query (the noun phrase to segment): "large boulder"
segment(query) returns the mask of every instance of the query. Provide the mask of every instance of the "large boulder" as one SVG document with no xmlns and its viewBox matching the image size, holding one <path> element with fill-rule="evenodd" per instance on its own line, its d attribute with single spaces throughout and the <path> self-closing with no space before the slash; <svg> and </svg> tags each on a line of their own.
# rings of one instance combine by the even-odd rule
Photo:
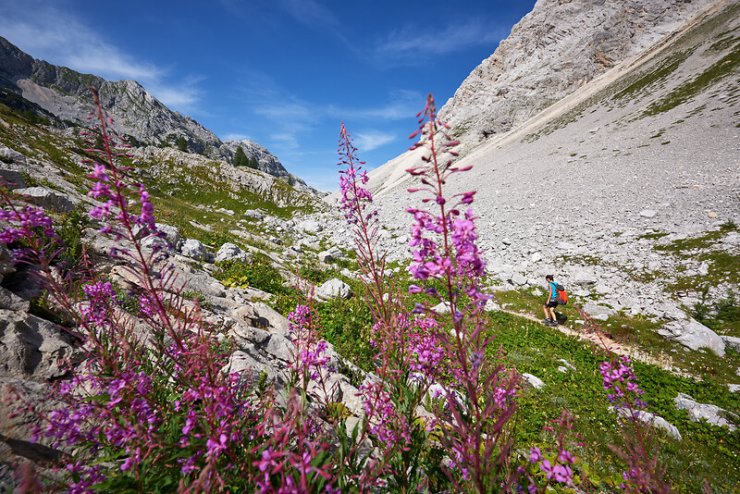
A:
<svg viewBox="0 0 740 494">
<path fill-rule="evenodd" d="M 585 287 L 596 284 L 598 282 L 598 278 L 590 269 L 580 267 L 573 270 L 568 280 L 568 284 L 578 286 Z"/>
<path fill-rule="evenodd" d="M 677 409 L 687 411 L 691 420 L 695 422 L 699 422 L 705 420 L 712 425 L 721 427 L 725 427 L 732 431 L 736 429 L 735 425 L 725 417 L 729 415 L 727 411 L 715 405 L 696 402 L 691 396 L 679 392 L 677 396 L 674 400 L 675 405 Z"/>
<path fill-rule="evenodd" d="M 24 196 L 30 202 L 38 206 L 48 209 L 60 212 L 69 212 L 74 209 L 75 203 L 67 195 L 63 195 L 53 190 L 42 187 L 31 187 L 29 188 L 17 189 L 13 192 Z"/>
<path fill-rule="evenodd" d="M 670 436 L 676 440 L 681 441 L 682 437 L 678 428 L 663 418 L 650 412 L 642 410 L 632 411 L 626 408 L 620 408 L 622 407 L 616 409 L 620 417 L 631 420 L 634 412 L 634 418 L 642 422 L 663 430 Z"/>
<path fill-rule="evenodd" d="M 324 283 L 316 289 L 315 295 L 318 300 L 322 301 L 326 301 L 338 298 L 349 298 L 351 294 L 351 290 L 349 286 L 341 280 L 337 278 L 332 278 Z"/>
<path fill-rule="evenodd" d="M 27 185 L 24 176 L 19 172 L 11 170 L 0 169 L 0 185 L 13 189 L 25 188 Z"/>
<path fill-rule="evenodd" d="M 302 232 L 306 233 L 315 234 L 323 231 L 323 227 L 318 221 L 312 220 L 304 220 L 297 225 L 297 229 Z"/>
<path fill-rule="evenodd" d="M 737 352 L 740 352 L 740 339 L 739 337 L 727 336 L 723 336 L 721 337 L 724 342 L 726 346 L 732 349 Z"/>
<path fill-rule="evenodd" d="M 180 253 L 184 256 L 195 260 L 202 261 L 206 259 L 207 251 L 205 246 L 199 241 L 195 239 L 186 239 L 180 248 Z"/>
<path fill-rule="evenodd" d="M 158 231 L 164 235 L 164 239 L 176 249 L 179 249 L 181 246 L 183 241 L 180 235 L 179 231 L 176 227 L 169 225 L 160 223 L 156 223 L 156 227 Z"/>
<path fill-rule="evenodd" d="M 26 163 L 26 157 L 22 154 L 10 148 L 4 146 L 0 146 L 0 161 L 8 163 Z"/>
<path fill-rule="evenodd" d="M 12 273 L 16 270 L 13 264 L 13 259 L 12 254 L 4 245 L 0 245 L 0 282 L 2 282 L 4 276 Z"/>
<path fill-rule="evenodd" d="M 30 306 L 30 302 L 18 296 L 14 293 L 6 288 L 0 287 L 0 309 L 16 311 L 28 311 Z"/>
<path fill-rule="evenodd" d="M 65 362 L 73 357 L 74 351 L 71 339 L 63 329 L 51 322 L 26 313 L 0 309 L 0 375 L 31 379 L 42 381 L 60 377 L 66 374 Z"/>
<path fill-rule="evenodd" d="M 692 318 L 687 319 L 671 321 L 657 331 L 662 336 L 668 339 L 674 340 L 693 350 L 698 350 L 705 347 L 720 356 L 724 356 L 725 352 L 725 343 L 722 338 L 709 328 L 700 323 Z"/>
<path fill-rule="evenodd" d="M 222 245 L 216 254 L 215 261 L 216 263 L 235 260 L 246 260 L 249 256 L 242 249 L 233 243 L 227 242 Z"/>
<path fill-rule="evenodd" d="M 318 257 L 321 262 L 327 263 L 331 263 L 341 259 L 343 259 L 344 255 L 340 249 L 336 247 L 333 247 L 329 249 L 318 254 Z"/>
<path fill-rule="evenodd" d="M 601 305 L 590 301 L 583 306 L 583 310 L 590 315 L 593 319 L 603 321 L 609 320 L 607 319 L 618 312 L 617 311 L 609 307 Z"/>
</svg>

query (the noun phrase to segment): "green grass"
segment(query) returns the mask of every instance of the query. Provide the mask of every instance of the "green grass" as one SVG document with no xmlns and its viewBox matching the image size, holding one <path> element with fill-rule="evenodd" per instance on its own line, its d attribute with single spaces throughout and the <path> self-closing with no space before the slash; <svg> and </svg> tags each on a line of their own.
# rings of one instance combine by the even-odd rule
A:
<svg viewBox="0 0 740 494">
<path fill-rule="evenodd" d="M 668 233 L 664 232 L 653 232 L 651 233 L 645 233 L 640 235 L 636 237 L 638 241 L 639 240 L 657 240 L 664 237 L 668 235 Z"/>
<path fill-rule="evenodd" d="M 664 97 L 650 104 L 644 112 L 645 115 L 652 116 L 671 110 L 677 106 L 686 102 L 695 96 L 707 87 L 718 82 L 719 80 L 737 73 L 740 62 L 740 50 L 736 46 L 732 52 L 722 58 L 701 74 L 692 80 L 681 85 L 675 88 Z"/>
<path fill-rule="evenodd" d="M 740 337 L 740 294 L 733 292 L 723 299 L 715 301 L 708 300 L 708 289 L 705 289 L 702 294 L 701 300 L 695 304 L 691 311 L 694 318 L 719 334 L 736 337 Z"/>
<path fill-rule="evenodd" d="M 519 401 L 520 412 L 515 433 L 520 444 L 545 444 L 547 435 L 539 432 L 566 408 L 575 415 L 576 430 L 583 435 L 584 449 L 579 452 L 590 478 L 599 482 L 598 488 L 614 491 L 620 480 L 621 466 L 609 449 L 609 444 L 620 445 L 620 438 L 603 392 L 598 366 L 607 357 L 574 338 L 532 322 L 503 313 L 496 313 L 491 316 L 490 328 L 496 336 L 495 343 L 505 350 L 507 359 L 521 372 L 529 372 L 541 378 L 546 384 L 545 389 L 527 391 Z M 654 366 L 636 363 L 635 367 L 637 376 L 651 410 L 678 427 L 685 440 L 679 443 L 659 433 L 661 448 L 660 458 L 668 468 L 668 476 L 677 492 L 699 492 L 704 478 L 709 479 L 716 492 L 730 492 L 740 480 L 739 434 L 689 421 L 686 412 L 675 410 L 672 399 L 680 392 L 687 393 L 699 401 L 714 403 L 728 410 L 737 410 L 740 406 L 739 399 L 723 387 L 711 382 L 697 382 L 673 375 Z M 557 370 L 562 357 L 577 368 L 574 372 L 562 373 Z"/>
<path fill-rule="evenodd" d="M 635 80 L 619 91 L 613 97 L 614 100 L 633 99 L 648 88 L 663 80 L 667 79 L 680 65 L 688 56 L 691 52 L 679 52 L 669 57 L 656 67 L 654 70 L 639 74 Z"/>
<path fill-rule="evenodd" d="M 718 230 L 711 231 L 699 236 L 676 240 L 668 244 L 654 246 L 655 250 L 667 252 L 679 255 L 685 255 L 688 251 L 707 248 L 712 246 L 716 241 L 733 231 L 738 231 L 737 226 L 731 222 L 727 222 L 721 226 Z"/>
<path fill-rule="evenodd" d="M 668 340 L 656 332 L 664 323 L 639 316 L 630 316 L 618 312 L 600 325 L 604 333 L 611 339 L 637 348 L 657 361 L 669 363 L 684 372 L 716 383 L 725 384 L 737 382 L 736 369 L 740 367 L 740 355 L 729 349 L 723 358 L 706 349 L 698 351 L 689 350 L 677 342 Z M 519 290 L 509 290 L 495 293 L 495 300 L 506 310 L 544 319 L 542 308 L 544 301 L 544 295 L 535 295 L 531 291 Z M 576 331 L 582 331 L 583 327 L 575 323 L 580 317 L 575 307 L 580 302 L 573 300 L 566 306 L 559 306 L 556 310 L 567 318 L 565 326 Z M 734 310 L 726 304 L 722 313 L 725 318 L 736 317 Z"/>
<path fill-rule="evenodd" d="M 244 261 L 238 260 L 228 261 L 218 264 L 213 276 L 220 281 L 227 287 L 239 287 L 243 288 L 252 287 L 276 295 L 289 293 L 289 289 L 283 286 L 284 279 L 279 269 L 275 267 L 267 256 L 254 254 L 251 261 Z"/>
<path fill-rule="evenodd" d="M 708 267 L 706 274 L 684 275 L 685 269 L 679 267 L 673 281 L 666 287 L 671 291 L 676 292 L 680 291 L 697 293 L 701 293 L 710 287 L 727 284 L 736 286 L 740 284 L 740 255 L 724 250 L 714 248 L 716 243 L 727 234 L 738 230 L 736 225 L 731 222 L 727 222 L 718 229 L 695 237 L 676 240 L 668 244 L 654 246 L 655 250 L 669 254 L 679 259 L 696 261 L 706 263 Z"/>
</svg>

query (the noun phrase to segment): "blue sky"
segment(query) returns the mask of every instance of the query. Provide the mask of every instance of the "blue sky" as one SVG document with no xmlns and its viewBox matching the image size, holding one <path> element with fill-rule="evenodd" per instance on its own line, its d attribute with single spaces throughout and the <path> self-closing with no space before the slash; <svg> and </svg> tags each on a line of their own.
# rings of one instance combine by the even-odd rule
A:
<svg viewBox="0 0 740 494">
<path fill-rule="evenodd" d="M 490 55 L 514 24 L 533 7 L 534 0 L 428 1 L 230 0 L 176 1 L 0 0 L 0 34 L 34 57 L 111 79 L 137 79 L 163 103 L 197 120 L 223 139 L 247 137 L 269 148 L 290 170 L 321 190 L 336 189 L 336 144 L 340 120 L 344 120 L 370 169 L 403 152 L 409 144 L 406 138 L 415 128 L 415 114 L 423 105 L 425 93 L 433 92 L 440 106 L 481 61 Z"/>
</svg>

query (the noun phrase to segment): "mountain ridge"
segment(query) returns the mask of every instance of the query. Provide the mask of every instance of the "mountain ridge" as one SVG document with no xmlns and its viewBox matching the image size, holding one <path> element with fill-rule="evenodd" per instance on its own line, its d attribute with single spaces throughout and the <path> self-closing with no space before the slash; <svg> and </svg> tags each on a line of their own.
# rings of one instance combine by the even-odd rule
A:
<svg viewBox="0 0 740 494">
<path fill-rule="evenodd" d="M 45 61 L 36 59 L 0 36 L 0 85 L 60 120 L 62 125 L 87 126 L 93 107 L 89 90 L 90 86 L 98 87 L 102 108 L 113 117 L 113 128 L 136 145 L 173 146 L 181 139 L 188 151 L 211 158 L 233 162 L 236 147 L 225 142 L 194 119 L 170 109 L 134 80 L 109 81 L 93 74 L 83 74 L 66 67 L 54 65 Z M 305 185 L 304 181 L 288 172 L 276 156 L 260 145 L 252 145 L 244 148 L 249 158 L 256 159 L 261 170 L 277 177 L 287 178 L 292 183 Z"/>
</svg>

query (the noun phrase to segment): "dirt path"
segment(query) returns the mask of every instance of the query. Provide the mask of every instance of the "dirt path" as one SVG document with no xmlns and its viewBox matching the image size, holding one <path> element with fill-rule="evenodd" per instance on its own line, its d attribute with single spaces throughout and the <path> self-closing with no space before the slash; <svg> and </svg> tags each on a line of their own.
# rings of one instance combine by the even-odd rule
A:
<svg viewBox="0 0 740 494">
<path fill-rule="evenodd" d="M 674 365 L 672 360 L 669 356 L 663 355 L 657 357 L 649 354 L 638 348 L 615 340 L 603 332 L 593 320 L 587 317 L 587 321 L 584 325 L 582 331 L 577 331 L 566 326 L 560 325 L 553 327 L 544 325 L 541 319 L 532 315 L 504 309 L 499 309 L 503 312 L 520 317 L 521 317 L 559 331 L 564 334 L 577 337 L 581 340 L 590 342 L 591 344 L 611 353 L 618 355 L 624 355 L 643 363 L 654 365 L 677 375 L 684 377 L 699 378 L 680 369 Z"/>
</svg>

